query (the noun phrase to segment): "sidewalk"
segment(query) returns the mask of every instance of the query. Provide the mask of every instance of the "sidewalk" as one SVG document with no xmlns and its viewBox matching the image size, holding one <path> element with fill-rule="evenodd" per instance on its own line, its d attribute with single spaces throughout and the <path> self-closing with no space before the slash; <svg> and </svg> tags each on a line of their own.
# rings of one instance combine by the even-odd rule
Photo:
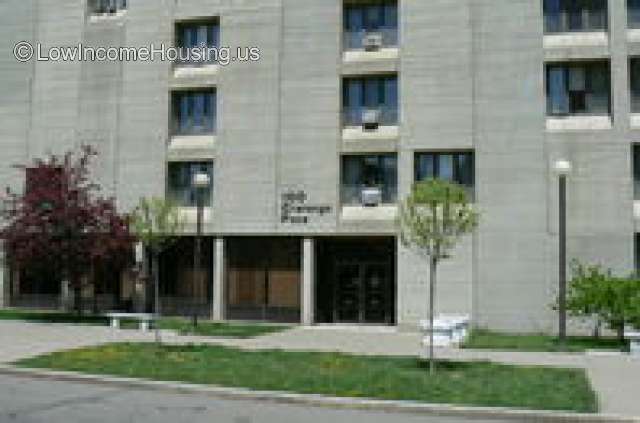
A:
<svg viewBox="0 0 640 423">
<path fill-rule="evenodd" d="M 470 360 L 488 360 L 501 363 L 523 365 L 536 365 L 583 368 L 587 370 L 594 389 L 598 393 L 603 413 L 631 416 L 640 416 L 640 359 L 622 355 L 598 355 L 486 351 L 478 350 L 437 349 L 438 357 L 461 361 Z M 162 341 L 168 344 L 199 344 L 222 345 L 246 349 L 279 349 L 288 350 L 331 351 L 356 354 L 385 355 L 417 355 L 421 353 L 419 334 L 397 332 L 391 328 L 336 328 L 322 327 L 306 328 L 298 327 L 287 331 L 250 339 L 220 339 L 190 336 L 164 335 Z M 115 342 L 152 342 L 155 334 L 129 330 L 114 330 L 107 327 L 58 325 L 17 322 L 0 322 L 0 364 L 6 364 L 20 359 L 64 349 L 70 349 Z"/>
</svg>

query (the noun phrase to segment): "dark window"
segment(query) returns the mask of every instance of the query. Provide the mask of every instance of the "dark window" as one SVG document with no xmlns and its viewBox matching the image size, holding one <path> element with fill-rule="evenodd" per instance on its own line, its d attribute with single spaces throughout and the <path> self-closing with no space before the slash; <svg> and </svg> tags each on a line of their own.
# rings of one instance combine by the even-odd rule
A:
<svg viewBox="0 0 640 423">
<path fill-rule="evenodd" d="M 608 12 L 607 11 L 607 0 L 544 0 L 544 20 L 546 33 L 576 32 L 581 31 L 602 31 L 607 29 Z"/>
<path fill-rule="evenodd" d="M 628 27 L 634 29 L 640 28 L 640 0 L 627 0 L 628 14 Z"/>
<path fill-rule="evenodd" d="M 91 11 L 96 14 L 114 14 L 118 12 L 127 8 L 128 0 L 91 0 Z"/>
<path fill-rule="evenodd" d="M 465 187 L 472 198 L 475 184 L 475 165 L 474 154 L 471 152 L 430 152 L 428 153 L 416 153 L 415 158 L 415 177 L 416 181 L 422 181 L 430 179 L 440 179 L 456 183 Z"/>
<path fill-rule="evenodd" d="M 561 63 L 546 65 L 547 115 L 563 115 L 586 114 L 602 115 L 611 113 L 610 96 L 610 68 L 608 62 L 597 62 L 593 63 Z"/>
<path fill-rule="evenodd" d="M 175 162 L 169 164 L 168 171 L 168 197 L 180 207 L 197 207 L 197 190 L 193 185 L 193 179 L 196 174 L 203 173 L 208 174 L 211 182 L 208 188 L 204 189 L 202 201 L 205 207 L 209 207 L 212 203 L 213 181 L 213 162 Z"/>
<path fill-rule="evenodd" d="M 186 23 L 181 23 L 176 26 L 176 45 L 180 50 L 180 59 L 177 61 L 182 64 L 205 64 L 214 62 L 217 57 L 215 56 L 216 52 L 208 52 L 206 56 L 198 60 L 189 51 L 193 49 L 218 49 L 220 46 L 220 27 L 218 22 L 190 22 Z"/>
<path fill-rule="evenodd" d="M 640 234 L 636 233 L 635 236 L 635 267 L 636 275 L 640 275 Z"/>
<path fill-rule="evenodd" d="M 204 91 L 179 91 L 173 93 L 173 133 L 177 135 L 187 135 L 210 134 L 215 133 L 216 127 L 217 102 L 215 90 L 206 90 Z"/>
<path fill-rule="evenodd" d="M 381 36 L 382 47 L 388 47 L 397 46 L 398 42 L 398 5 L 396 1 L 373 1 L 368 3 L 352 4 L 345 5 L 343 21 L 344 23 L 345 45 L 345 49 L 352 50 L 363 49 L 365 37 L 370 34 L 375 33 Z"/>
<path fill-rule="evenodd" d="M 634 188 L 634 197 L 636 200 L 640 200 L 640 145 L 634 145 L 632 149 L 633 159 L 633 166 Z"/>
<path fill-rule="evenodd" d="M 630 80 L 631 102 L 631 111 L 634 113 L 640 113 L 640 58 L 632 58 L 630 61 Z"/>
<path fill-rule="evenodd" d="M 359 126 L 363 124 L 363 116 L 366 111 L 377 111 L 379 114 L 379 121 L 380 125 L 397 125 L 398 121 L 398 80 L 396 75 L 378 76 L 358 78 L 346 78 L 343 83 L 343 106 L 344 122 L 345 126 Z"/>
<path fill-rule="evenodd" d="M 366 188 L 381 188 L 382 202 L 389 204 L 397 202 L 397 158 L 395 154 L 387 154 L 383 155 L 363 155 L 343 156 L 342 161 L 342 204 L 362 204 L 362 191 Z"/>
</svg>

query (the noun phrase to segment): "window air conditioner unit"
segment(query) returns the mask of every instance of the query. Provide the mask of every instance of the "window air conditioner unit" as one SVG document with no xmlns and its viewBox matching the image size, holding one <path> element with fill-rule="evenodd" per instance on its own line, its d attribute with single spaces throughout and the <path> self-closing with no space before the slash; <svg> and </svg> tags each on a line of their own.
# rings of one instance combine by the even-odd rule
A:
<svg viewBox="0 0 640 423">
<path fill-rule="evenodd" d="M 377 51 L 381 49 L 383 44 L 383 38 L 381 33 L 373 32 L 372 33 L 368 33 L 364 35 L 363 42 L 363 46 L 365 51 Z"/>
<path fill-rule="evenodd" d="M 365 130 L 375 130 L 379 127 L 380 123 L 380 110 L 376 109 L 365 109 L 362 114 L 362 125 Z"/>
<path fill-rule="evenodd" d="M 380 187 L 364 187 L 361 191 L 361 197 L 362 205 L 366 207 L 375 207 L 379 206 L 382 202 L 382 191 Z"/>
</svg>

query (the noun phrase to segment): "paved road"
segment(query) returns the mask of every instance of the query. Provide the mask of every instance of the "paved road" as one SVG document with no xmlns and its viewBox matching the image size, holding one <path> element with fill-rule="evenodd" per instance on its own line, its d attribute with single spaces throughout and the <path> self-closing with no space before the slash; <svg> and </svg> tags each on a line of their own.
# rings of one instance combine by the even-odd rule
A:
<svg viewBox="0 0 640 423">
<path fill-rule="evenodd" d="M 460 422 L 489 423 L 490 420 L 469 420 L 436 416 L 428 417 L 409 414 L 395 414 L 294 406 L 262 402 L 222 400 L 200 395 L 185 395 L 151 391 L 132 390 L 94 385 L 0 376 L 0 422 L 5 423 L 149 423 L 285 423 L 327 423 L 456 423 Z"/>
</svg>

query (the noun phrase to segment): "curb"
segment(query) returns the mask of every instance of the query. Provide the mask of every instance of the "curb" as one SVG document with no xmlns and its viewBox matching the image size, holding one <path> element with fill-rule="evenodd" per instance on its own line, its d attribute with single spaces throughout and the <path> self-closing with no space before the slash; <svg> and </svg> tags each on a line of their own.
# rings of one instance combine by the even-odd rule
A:
<svg viewBox="0 0 640 423">
<path fill-rule="evenodd" d="M 635 423 L 640 423 L 638 418 L 599 414 L 585 414 L 544 411 L 521 410 L 512 408 L 472 407 L 422 403 L 417 402 L 350 398 L 332 397 L 314 394 L 303 394 L 267 391 L 257 391 L 246 389 L 149 380 L 84 374 L 83 373 L 22 368 L 6 365 L 0 365 L 0 374 L 35 379 L 96 384 L 184 394 L 197 394 L 231 400 L 253 400 L 292 405 L 372 411 L 373 412 L 402 413 L 436 416 L 477 418 L 488 418 L 502 420 L 514 420 L 529 422 L 548 422 Z"/>
</svg>

